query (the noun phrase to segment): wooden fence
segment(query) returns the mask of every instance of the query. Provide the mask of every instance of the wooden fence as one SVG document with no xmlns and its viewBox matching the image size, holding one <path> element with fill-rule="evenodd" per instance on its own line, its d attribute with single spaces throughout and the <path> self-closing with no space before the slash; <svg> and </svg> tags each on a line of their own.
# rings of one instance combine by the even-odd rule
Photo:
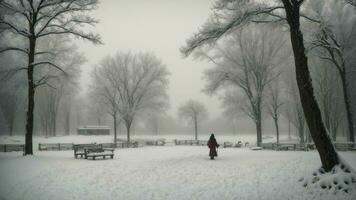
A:
<svg viewBox="0 0 356 200">
<path fill-rule="evenodd" d="M 174 141 L 175 145 L 190 145 L 203 146 L 207 145 L 207 142 L 209 141 L 203 140 L 179 140 L 175 139 Z"/>
<path fill-rule="evenodd" d="M 25 145 L 23 144 L 0 144 L 0 152 L 5 152 L 20 151 L 24 152 L 25 148 Z"/>
</svg>

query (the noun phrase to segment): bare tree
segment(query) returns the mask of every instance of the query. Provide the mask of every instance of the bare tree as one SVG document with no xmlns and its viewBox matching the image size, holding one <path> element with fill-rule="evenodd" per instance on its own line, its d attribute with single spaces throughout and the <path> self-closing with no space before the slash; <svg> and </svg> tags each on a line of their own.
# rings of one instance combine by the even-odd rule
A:
<svg viewBox="0 0 356 200">
<path fill-rule="evenodd" d="M 25 85 L 22 74 L 18 74 L 10 80 L 0 80 L 0 111 L 4 119 L 4 126 L 8 129 L 7 133 L 11 136 L 14 132 L 14 126 L 15 120 L 18 115 L 19 108 L 24 104 L 23 99 L 25 91 L 24 89 Z M 19 60 L 18 56 L 14 55 L 15 54 L 11 54 L 7 56 L 3 55 L 0 55 L 0 69 L 7 70 L 11 70 L 11 64 L 18 63 L 22 63 Z M 3 40 L 7 39 L 6 37 L 0 39 L 0 47 Z"/>
<path fill-rule="evenodd" d="M 40 77 L 53 77 L 46 81 L 47 87 L 38 87 L 39 92 L 37 98 L 39 102 L 36 110 L 41 111 L 40 118 L 43 125 L 43 129 L 47 136 L 56 136 L 57 132 L 57 123 L 60 110 L 65 110 L 61 107 L 63 106 L 63 97 L 68 99 L 68 95 L 71 97 L 78 86 L 77 80 L 80 74 L 80 67 L 85 61 L 84 56 L 78 52 L 78 48 L 74 45 L 73 46 L 68 38 L 61 36 L 63 37 L 49 37 L 38 43 L 38 49 L 46 49 L 53 53 L 53 55 L 42 55 L 41 59 L 49 60 L 61 66 L 61 69 L 65 71 L 68 75 L 65 76 L 57 70 L 50 67 L 38 69 L 37 76 Z M 69 117 L 67 113 L 64 117 Z M 65 102 L 68 104 L 71 102 Z"/>
<path fill-rule="evenodd" d="M 90 98 L 92 98 L 97 108 L 103 110 L 104 107 L 106 112 L 113 118 L 114 130 L 114 142 L 116 147 L 117 141 L 117 125 L 121 122 L 121 118 L 119 115 L 119 95 L 116 89 L 116 82 L 115 78 L 111 73 L 112 68 L 106 67 L 96 67 L 92 72 L 92 79 L 91 90 L 89 94 Z M 97 116 L 100 117 L 102 116 Z"/>
<path fill-rule="evenodd" d="M 187 46 L 181 49 L 184 54 L 188 55 L 197 48 L 209 43 L 211 44 L 215 42 L 224 35 L 228 34 L 250 22 L 262 23 L 275 22 L 287 22 L 290 32 L 290 36 L 294 57 L 298 87 L 305 116 L 313 139 L 320 156 L 323 168 L 327 171 L 329 171 L 340 162 L 338 155 L 335 150 L 325 128 L 317 102 L 314 97 L 314 93 L 311 79 L 308 67 L 308 60 L 306 54 L 304 43 L 303 34 L 300 27 L 300 17 L 313 22 L 317 21 L 299 12 L 305 0 L 295 0 L 263 1 L 259 2 L 246 0 L 217 0 L 213 7 L 214 14 L 212 16 L 202 28 L 200 31 L 187 41 Z"/>
<path fill-rule="evenodd" d="M 5 122 L 8 128 L 8 132 L 11 137 L 13 134 L 15 118 L 16 118 L 17 110 L 18 109 L 21 102 L 19 97 L 20 95 L 15 92 L 6 90 L 7 91 L 4 90 L 0 91 L 0 96 L 3 98 L 0 98 L 0 111 L 3 115 L 5 120 Z"/>
<path fill-rule="evenodd" d="M 281 90 L 279 83 L 280 83 L 278 79 L 276 79 L 269 85 L 268 90 L 268 95 L 269 99 L 267 107 L 267 110 L 269 114 L 273 119 L 275 126 L 276 130 L 277 144 L 279 143 L 279 135 L 280 137 L 279 130 L 279 125 L 278 121 L 280 116 L 281 110 L 282 105 L 284 104 L 281 98 L 280 92 Z"/>
<path fill-rule="evenodd" d="M 266 27 L 263 29 L 255 29 L 255 27 L 248 27 L 247 29 L 239 31 L 231 37 L 223 48 L 218 48 L 213 58 L 209 57 L 208 58 L 218 65 L 211 70 L 207 70 L 205 74 L 206 78 L 209 82 L 205 90 L 209 93 L 213 93 L 224 86 L 228 85 L 232 85 L 241 89 L 245 95 L 249 103 L 239 107 L 252 119 L 256 126 L 257 140 L 257 145 L 260 146 L 262 141 L 262 112 L 264 91 L 266 87 L 278 74 L 275 69 L 281 63 L 284 52 L 282 47 L 284 43 L 283 35 L 279 32 L 270 28 Z M 254 35 L 250 33 L 254 31 Z"/>
<path fill-rule="evenodd" d="M 342 86 L 341 81 L 339 76 L 334 76 L 339 72 L 334 68 L 327 65 L 333 65 L 327 61 L 314 59 L 311 70 L 313 78 L 314 85 L 316 90 L 316 97 L 319 103 L 323 117 L 325 125 L 328 130 L 334 141 L 336 140 L 337 133 L 344 124 L 341 122 L 346 121 L 346 112 L 340 112 L 345 109 L 343 96 L 342 91 Z"/>
<path fill-rule="evenodd" d="M 200 102 L 192 100 L 188 100 L 187 102 L 180 106 L 178 113 L 179 117 L 186 120 L 191 123 L 194 123 L 195 136 L 195 140 L 198 140 L 198 125 L 203 119 L 207 118 L 208 113 L 206 109 L 205 105 Z"/>
<path fill-rule="evenodd" d="M 298 91 L 298 88 L 293 69 L 288 66 L 287 66 L 283 74 L 284 75 L 282 80 L 285 87 L 284 87 L 286 91 L 286 97 L 284 113 L 287 118 L 289 122 L 289 127 L 291 123 L 297 130 L 297 135 L 299 138 L 300 143 L 304 143 L 305 141 L 306 136 L 305 132 L 306 128 L 306 123 L 304 114 Z M 289 135 L 289 139 L 291 139 L 291 135 Z"/>
<path fill-rule="evenodd" d="M 28 49 L 21 46 L 9 46 L 1 48 L 0 53 L 8 51 L 15 51 L 25 55 L 28 59 L 27 66 L 21 67 L 15 70 L 24 70 L 27 72 L 28 86 L 28 103 L 27 114 L 25 148 L 25 155 L 33 155 L 33 149 L 32 140 L 34 119 L 33 115 L 35 102 L 35 88 L 40 85 L 47 84 L 47 80 L 52 76 L 45 76 L 35 81 L 34 73 L 37 68 L 46 65 L 54 68 L 60 71 L 63 71 L 59 65 L 47 60 L 39 60 L 38 56 L 52 53 L 48 51 L 38 51 L 36 44 L 41 39 L 51 35 L 60 35 L 67 34 L 76 36 L 95 43 L 101 43 L 99 36 L 92 33 L 87 33 L 83 32 L 82 25 L 93 25 L 98 22 L 84 13 L 93 10 L 97 7 L 98 0 L 42 0 L 38 1 L 28 0 L 24 1 L 20 0 L 1 0 L 0 7 L 6 11 L 6 15 L 0 18 L 1 32 L 5 30 L 14 34 L 28 42 Z"/>
<path fill-rule="evenodd" d="M 331 1 L 332 13 L 327 16 L 322 15 L 322 23 L 319 30 L 315 36 L 315 39 L 312 43 L 312 48 L 317 51 L 319 58 L 330 62 L 337 70 L 337 72 L 341 79 L 344 103 L 347 116 L 349 135 L 349 139 L 352 143 L 355 141 L 354 130 L 356 126 L 353 121 L 353 115 L 351 105 L 351 98 L 350 89 L 348 88 L 349 82 L 348 76 L 352 71 L 354 64 L 351 59 L 356 53 L 356 15 L 353 9 L 347 7 L 344 2 L 338 1 Z"/>
<path fill-rule="evenodd" d="M 145 53 L 136 54 L 136 55 L 129 53 L 117 53 L 116 56 L 104 58 L 97 68 L 98 72 L 94 74 L 101 74 L 102 78 L 107 85 L 103 89 L 102 96 L 109 96 L 105 99 L 111 99 L 110 101 L 115 108 L 125 124 L 127 132 L 127 139 L 130 143 L 130 128 L 136 116 L 141 113 L 149 111 L 161 111 L 167 108 L 168 104 L 168 97 L 166 91 L 168 83 L 167 77 L 169 73 L 165 65 L 164 66 L 158 58 L 151 54 Z M 99 83 L 99 87 L 103 82 Z"/>
</svg>

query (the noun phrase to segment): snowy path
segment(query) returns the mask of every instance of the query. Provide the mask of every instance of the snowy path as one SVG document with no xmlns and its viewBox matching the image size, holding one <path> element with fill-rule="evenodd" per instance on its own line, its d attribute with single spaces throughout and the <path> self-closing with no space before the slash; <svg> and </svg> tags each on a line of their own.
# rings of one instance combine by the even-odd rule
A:
<svg viewBox="0 0 356 200">
<path fill-rule="evenodd" d="M 72 151 L 58 152 L 38 152 L 32 157 L 23 157 L 18 153 L 0 153 L 0 199 L 9 200 L 24 199 L 28 200 L 55 199 L 139 199 L 245 199 L 256 200 L 261 199 L 265 200 L 274 199 L 336 199 L 333 195 L 317 197 L 303 189 L 297 180 L 320 166 L 317 152 L 295 152 L 253 151 L 246 149 L 219 149 L 219 157 L 213 161 L 209 160 L 207 155 L 208 151 L 207 147 L 173 146 L 165 147 L 149 147 L 133 149 L 122 149 L 116 150 L 114 159 L 93 161 L 81 159 L 74 160 Z M 346 152 L 340 154 L 356 169 L 356 153 Z M 342 199 L 352 199 L 352 197 L 347 198 L 341 196 Z"/>
</svg>

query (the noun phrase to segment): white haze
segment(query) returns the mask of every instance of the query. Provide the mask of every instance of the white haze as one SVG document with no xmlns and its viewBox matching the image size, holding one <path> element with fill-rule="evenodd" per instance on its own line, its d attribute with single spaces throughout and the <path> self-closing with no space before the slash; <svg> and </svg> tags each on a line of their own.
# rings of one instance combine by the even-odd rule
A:
<svg viewBox="0 0 356 200">
<path fill-rule="evenodd" d="M 204 23 L 209 15 L 212 1 L 202 0 L 182 0 L 178 1 L 168 0 L 101 0 L 99 8 L 91 14 L 101 22 L 93 29 L 102 35 L 104 45 L 95 46 L 91 44 L 80 42 L 78 44 L 81 50 L 86 56 L 88 61 L 82 68 L 83 71 L 82 84 L 85 90 L 90 82 L 90 72 L 93 68 L 93 66 L 106 56 L 114 54 L 118 51 L 123 51 L 142 52 L 147 51 L 152 52 L 165 63 L 171 73 L 169 86 L 170 106 L 168 113 L 173 116 L 177 116 L 177 108 L 187 100 L 192 99 L 200 101 L 206 105 L 211 118 L 215 118 L 220 116 L 222 111 L 218 97 L 211 97 L 201 92 L 205 84 L 205 80 L 202 80 L 204 70 L 208 68 L 210 64 L 204 61 L 194 60 L 191 57 L 183 58 L 179 51 L 180 47 L 185 44 L 185 40 L 192 34 L 197 31 L 199 26 Z"/>
</svg>

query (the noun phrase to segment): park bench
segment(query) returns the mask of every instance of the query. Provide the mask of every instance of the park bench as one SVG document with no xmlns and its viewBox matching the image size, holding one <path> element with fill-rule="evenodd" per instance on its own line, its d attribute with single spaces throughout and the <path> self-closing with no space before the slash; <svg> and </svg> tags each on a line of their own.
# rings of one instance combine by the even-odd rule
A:
<svg viewBox="0 0 356 200">
<path fill-rule="evenodd" d="M 158 146 L 164 146 L 166 143 L 165 139 L 160 139 L 156 140 L 155 144 L 156 143 L 155 145 Z"/>
<path fill-rule="evenodd" d="M 276 144 L 276 150 L 296 150 L 296 144 L 282 143 L 278 143 L 280 144 Z"/>
<path fill-rule="evenodd" d="M 235 147 L 239 148 L 242 147 L 242 143 L 243 142 L 239 141 L 235 144 Z"/>
<path fill-rule="evenodd" d="M 268 149 L 273 150 L 275 145 L 275 143 L 261 143 L 261 147 L 264 149 Z"/>
<path fill-rule="evenodd" d="M 104 160 L 107 156 L 110 157 L 112 159 L 113 159 L 114 153 L 114 149 L 112 148 L 103 148 L 101 147 L 103 146 L 99 145 L 95 147 L 85 147 L 84 150 L 84 155 L 85 159 L 87 159 L 91 157 L 94 161 L 96 158 L 97 157 L 102 157 Z"/>
<path fill-rule="evenodd" d="M 0 144 L 0 152 L 6 152 L 21 151 L 24 153 L 25 149 L 25 145 L 23 144 Z"/>
<path fill-rule="evenodd" d="M 85 157 L 85 149 L 94 148 L 101 148 L 102 150 L 102 145 L 94 144 L 74 144 L 73 147 L 74 153 L 74 157 L 77 158 L 78 158 L 79 155 L 81 158 Z"/>
<path fill-rule="evenodd" d="M 233 147 L 233 143 L 231 142 L 224 142 L 223 145 L 224 148 L 231 147 Z"/>
</svg>

